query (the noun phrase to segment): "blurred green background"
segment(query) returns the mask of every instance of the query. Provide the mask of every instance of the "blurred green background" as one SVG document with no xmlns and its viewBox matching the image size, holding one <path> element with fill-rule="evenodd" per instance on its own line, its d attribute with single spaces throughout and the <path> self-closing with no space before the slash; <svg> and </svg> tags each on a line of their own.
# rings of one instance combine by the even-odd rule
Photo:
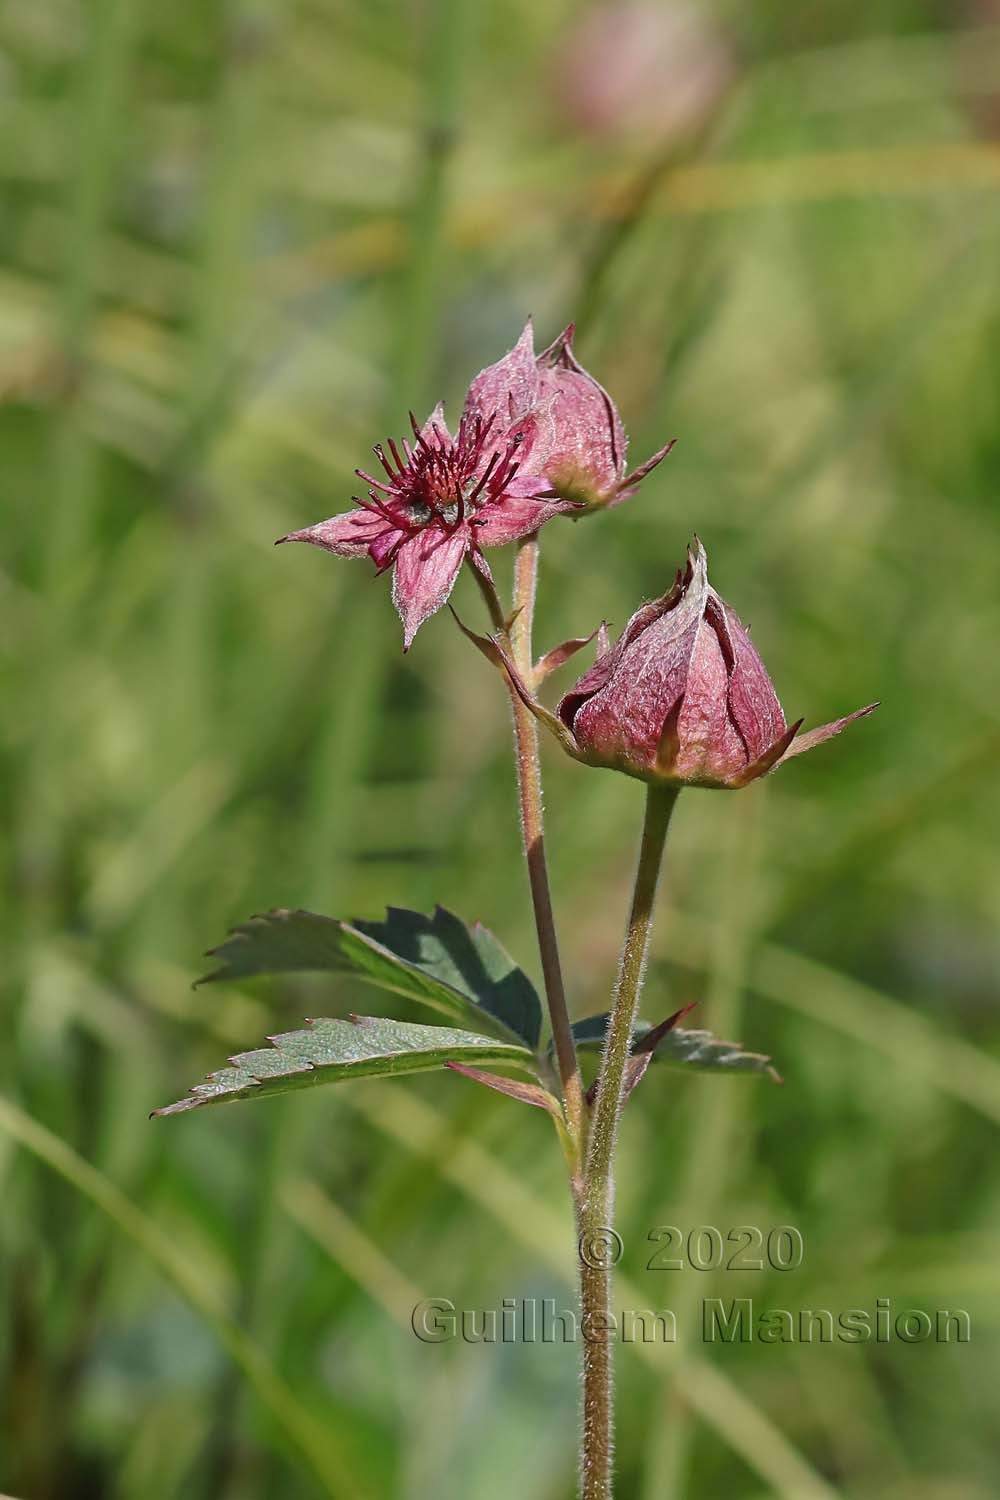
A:
<svg viewBox="0 0 1000 1500">
<path fill-rule="evenodd" d="M 453 1077 L 352 1085 L 165 1122 L 145 1118 L 233 1052 L 310 1015 L 392 1007 L 388 996 L 313 980 L 191 992 L 201 951 L 249 913 L 276 904 L 376 917 L 386 902 L 483 918 L 537 975 L 500 685 L 443 614 L 426 626 L 405 661 L 387 587 L 362 566 L 270 542 L 345 507 L 371 446 L 443 395 L 454 413 L 471 374 L 509 347 L 529 311 L 544 343 L 576 315 L 580 356 L 617 397 L 638 460 L 673 435 L 677 450 L 621 511 L 545 531 L 539 644 L 614 622 L 667 583 L 697 528 L 719 588 L 749 621 L 790 716 L 818 723 L 880 696 L 880 713 L 738 799 L 693 793 L 680 801 L 644 1008 L 653 1020 L 695 998 L 697 1022 L 774 1055 L 786 1084 L 652 1073 L 626 1117 L 620 1174 L 621 1302 L 676 1310 L 679 1344 L 619 1351 L 620 1495 L 975 1500 L 997 1494 L 998 904 L 1000 337 L 1000 12 L 987 1 L 825 0 L 794 6 L 339 0 L 148 4 L 135 0 L 8 0 L 0 12 L 0 363 L 3 1033 L 0 1055 L 0 1488 L 24 1500 L 312 1500 L 312 1496 L 564 1500 L 573 1493 L 576 1387 L 571 1347 L 418 1343 L 408 1310 L 423 1295 L 478 1309 L 523 1296 L 571 1299 L 572 1229 L 560 1160 L 543 1117 Z M 545 752 L 554 893 L 576 1015 L 605 1008 L 642 812 L 640 787 Z M 697 1312 L 704 1296 L 752 1296 L 757 1307 L 966 1308 L 970 1344 L 704 1345 Z M 647 1271 L 652 1228 L 797 1225 L 806 1254 L 795 1272 Z M 473 619 L 480 602 L 462 579 L 455 601 Z"/>
</svg>

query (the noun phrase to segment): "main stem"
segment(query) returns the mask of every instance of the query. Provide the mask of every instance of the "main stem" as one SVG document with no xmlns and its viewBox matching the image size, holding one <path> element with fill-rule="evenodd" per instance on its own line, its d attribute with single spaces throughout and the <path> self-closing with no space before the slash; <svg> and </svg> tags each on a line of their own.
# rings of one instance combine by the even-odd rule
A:
<svg viewBox="0 0 1000 1500">
<path fill-rule="evenodd" d="M 583 1086 L 567 1006 L 552 905 L 545 848 L 541 772 L 537 723 L 511 685 L 515 759 L 522 832 L 541 964 L 569 1133 L 576 1157 L 573 1167 L 573 1198 L 578 1201 L 582 1185 L 582 1166 L 586 1140 Z M 533 621 L 538 571 L 539 547 L 537 534 L 520 541 L 515 557 L 512 622 L 506 623 L 495 588 L 474 569 L 495 628 L 509 638 L 512 657 L 524 684 L 533 689 L 535 673 L 532 644 Z"/>
<path fill-rule="evenodd" d="M 567 1005 L 553 912 L 544 837 L 543 803 L 538 728 L 534 717 L 512 688 L 511 693 L 517 775 L 523 839 L 545 988 L 569 1131 L 581 1159 L 585 1148 L 583 1088 Z M 523 680 L 533 687 L 534 670 L 532 641 L 533 621 L 538 572 L 539 544 L 536 534 L 520 542 L 515 557 L 513 599 L 515 615 L 509 629 L 512 657 Z"/>
<path fill-rule="evenodd" d="M 581 1315 L 583 1346 L 583 1421 L 580 1462 L 581 1500 L 610 1500 L 613 1488 L 613 1371 L 611 1329 L 611 1267 L 617 1257 L 613 1228 L 614 1194 L 613 1165 L 618 1126 L 627 1080 L 627 1067 L 648 949 L 653 910 L 666 837 L 677 794 L 675 787 L 648 786 L 644 826 L 630 914 L 602 1058 L 585 1170 L 584 1190 L 578 1209 Z"/>
</svg>

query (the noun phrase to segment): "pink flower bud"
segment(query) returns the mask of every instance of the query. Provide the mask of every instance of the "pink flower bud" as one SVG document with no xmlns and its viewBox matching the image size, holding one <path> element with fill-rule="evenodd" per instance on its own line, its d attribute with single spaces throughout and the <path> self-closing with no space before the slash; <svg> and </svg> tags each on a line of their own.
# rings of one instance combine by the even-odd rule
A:
<svg viewBox="0 0 1000 1500">
<path fill-rule="evenodd" d="M 873 704 L 800 736 L 801 719 L 788 726 L 766 669 L 737 616 L 708 583 L 706 554 L 699 541 L 669 592 L 633 614 L 615 647 L 606 651 L 560 702 L 555 713 L 574 739 L 577 757 L 591 764 L 617 769 L 646 781 L 717 788 L 741 788 L 792 756 L 813 748 L 877 706 Z"/>
<path fill-rule="evenodd" d="M 582 507 L 594 509 L 616 504 L 632 495 L 641 480 L 666 456 L 673 444 L 668 444 L 632 473 L 626 475 L 627 438 L 617 409 L 609 394 L 578 362 L 571 347 L 575 328 L 571 323 L 550 346 L 537 356 L 537 401 L 551 410 L 552 420 L 550 444 L 544 463 L 544 472 L 560 497 Z"/>
<path fill-rule="evenodd" d="M 560 42 L 553 95 L 558 105 L 575 127 L 593 136 L 632 134 L 646 142 L 663 143 L 698 128 L 721 103 L 736 74 L 735 61 L 727 38 L 704 7 L 675 0 L 609 0 L 576 15 Z"/>
</svg>

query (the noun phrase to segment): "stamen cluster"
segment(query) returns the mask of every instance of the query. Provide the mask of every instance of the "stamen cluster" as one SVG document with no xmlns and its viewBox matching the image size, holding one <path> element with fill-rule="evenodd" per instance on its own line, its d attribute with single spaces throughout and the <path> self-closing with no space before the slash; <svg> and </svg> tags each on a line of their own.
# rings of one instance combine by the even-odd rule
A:
<svg viewBox="0 0 1000 1500">
<path fill-rule="evenodd" d="M 383 480 L 359 468 L 354 472 L 369 486 L 368 498 L 351 497 L 364 511 L 383 520 L 386 530 L 368 533 L 368 546 L 380 573 L 391 567 L 405 542 L 427 528 L 438 528 L 443 541 L 467 521 L 472 527 L 488 525 L 488 519 L 475 513 L 485 504 L 498 501 L 519 470 L 518 454 L 524 440 L 522 433 L 507 435 L 502 448 L 495 448 L 484 463 L 489 438 L 496 427 L 496 415 L 462 417 L 454 442 L 442 426 L 432 419 L 421 432 L 413 412 L 409 413 L 414 442 L 403 439 L 400 448 L 392 438 L 388 439 L 389 458 L 380 442 L 373 450 L 386 476 Z"/>
</svg>

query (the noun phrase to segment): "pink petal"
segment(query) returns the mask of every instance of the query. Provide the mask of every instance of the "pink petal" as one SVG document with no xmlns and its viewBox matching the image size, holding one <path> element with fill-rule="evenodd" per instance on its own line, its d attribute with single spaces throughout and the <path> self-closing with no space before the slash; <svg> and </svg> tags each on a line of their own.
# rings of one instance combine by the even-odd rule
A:
<svg viewBox="0 0 1000 1500">
<path fill-rule="evenodd" d="M 543 477 L 517 476 L 503 496 L 481 507 L 475 518 L 474 529 L 476 543 L 481 546 L 503 545 L 529 535 L 550 519 L 573 508 L 563 501 L 544 501 L 531 497 L 541 490 L 548 491 L 549 485 Z M 519 496 L 511 491 L 519 484 L 531 490 L 531 494 Z"/>
<path fill-rule="evenodd" d="M 550 501 L 562 513 L 573 510 L 572 505 L 557 499 L 553 496 L 550 484 L 545 476 L 536 471 L 529 473 L 519 473 L 504 486 L 503 494 L 495 501 L 488 502 L 489 506 L 498 505 L 502 506 L 506 499 L 516 500 L 535 499 Z"/>
<path fill-rule="evenodd" d="M 404 624 L 404 651 L 408 650 L 420 625 L 447 602 L 470 542 L 468 526 L 461 526 L 449 535 L 431 527 L 404 543 L 398 552 L 394 567 L 392 598 Z"/>
<path fill-rule="evenodd" d="M 711 597 L 715 607 L 711 612 L 711 622 L 721 637 L 724 650 L 730 655 L 729 710 L 736 728 L 745 743 L 748 762 L 754 762 L 785 733 L 786 721 L 768 672 L 735 611 L 712 590 Z"/>
<path fill-rule="evenodd" d="M 433 448 L 448 448 L 453 446 L 453 438 L 448 428 L 444 413 L 444 403 L 439 401 L 428 418 L 421 430 L 421 437 Z"/>
<path fill-rule="evenodd" d="M 568 724 L 583 751 L 596 754 L 603 763 L 626 767 L 634 774 L 650 770 L 658 763 L 664 726 L 681 703 L 681 714 L 687 711 L 685 692 L 708 595 L 707 560 L 699 542 L 695 554 L 690 553 L 684 578 L 663 598 L 641 608 L 629 621 L 616 647 L 572 688 L 556 708 L 561 721 Z"/>
<path fill-rule="evenodd" d="M 807 751 L 837 735 L 850 723 L 871 713 L 879 706 L 879 702 L 874 702 L 844 717 L 816 728 L 796 737 L 789 746 L 782 757 L 782 762 Z"/>
<path fill-rule="evenodd" d="M 538 388 L 538 375 L 534 353 L 532 324 L 529 318 L 516 345 L 499 361 L 481 371 L 471 383 L 466 397 L 463 414 L 469 421 L 478 417 L 484 422 L 495 416 L 499 424 L 513 421 L 524 414 L 535 404 Z"/>
<path fill-rule="evenodd" d="M 600 627 L 598 633 L 598 653 L 594 664 L 563 697 L 557 705 L 556 713 L 572 731 L 577 710 L 609 683 L 629 645 L 666 613 L 674 609 L 686 595 L 693 583 L 702 601 L 707 583 L 707 560 L 699 542 L 698 558 L 699 578 L 694 577 L 695 565 L 689 552 L 687 570 L 684 575 L 678 570 L 675 582 L 665 595 L 640 607 L 630 618 L 615 645 L 610 646 L 606 624 Z"/>
<path fill-rule="evenodd" d="M 699 624 L 690 655 L 684 698 L 677 724 L 678 745 L 673 770 L 678 777 L 692 782 L 723 783 L 744 769 L 749 757 L 730 712 L 730 666 L 718 634 L 709 619 L 703 618 Z"/>
<path fill-rule="evenodd" d="M 341 557 L 359 557 L 367 554 L 374 539 L 386 530 L 387 523 L 376 513 L 363 509 L 358 509 L 337 515 L 311 527 L 292 532 L 278 539 L 277 545 L 291 541 L 305 542 L 323 548 Z"/>
<path fill-rule="evenodd" d="M 575 323 L 571 322 L 553 342 L 537 355 L 537 362 L 541 365 L 554 365 L 567 357 L 572 363 L 576 363 L 575 358 L 572 354 L 572 340 L 575 335 Z"/>
<path fill-rule="evenodd" d="M 539 375 L 539 399 L 550 398 L 554 401 L 555 438 L 545 469 L 556 485 L 569 491 L 590 492 L 595 498 L 618 484 L 625 472 L 626 436 L 616 407 L 610 396 L 576 359 L 572 349 L 573 324 L 538 357 Z"/>
<path fill-rule="evenodd" d="M 384 570 L 391 561 L 396 548 L 402 544 L 407 534 L 403 531 L 386 526 L 388 528 L 373 539 L 369 548 L 370 556 L 380 571 Z"/>
<path fill-rule="evenodd" d="M 494 451 L 505 454 L 513 441 L 517 444 L 516 458 L 519 470 L 536 475 L 538 491 L 551 491 L 552 487 L 546 476 L 546 465 L 556 439 L 552 400 L 548 400 L 523 413 L 514 421 L 491 433 L 489 442 L 485 445 L 480 465 L 480 471 L 487 465 Z M 521 480 L 517 477 L 504 489 L 510 489 Z M 520 493 L 526 493 L 522 486 Z"/>
</svg>

